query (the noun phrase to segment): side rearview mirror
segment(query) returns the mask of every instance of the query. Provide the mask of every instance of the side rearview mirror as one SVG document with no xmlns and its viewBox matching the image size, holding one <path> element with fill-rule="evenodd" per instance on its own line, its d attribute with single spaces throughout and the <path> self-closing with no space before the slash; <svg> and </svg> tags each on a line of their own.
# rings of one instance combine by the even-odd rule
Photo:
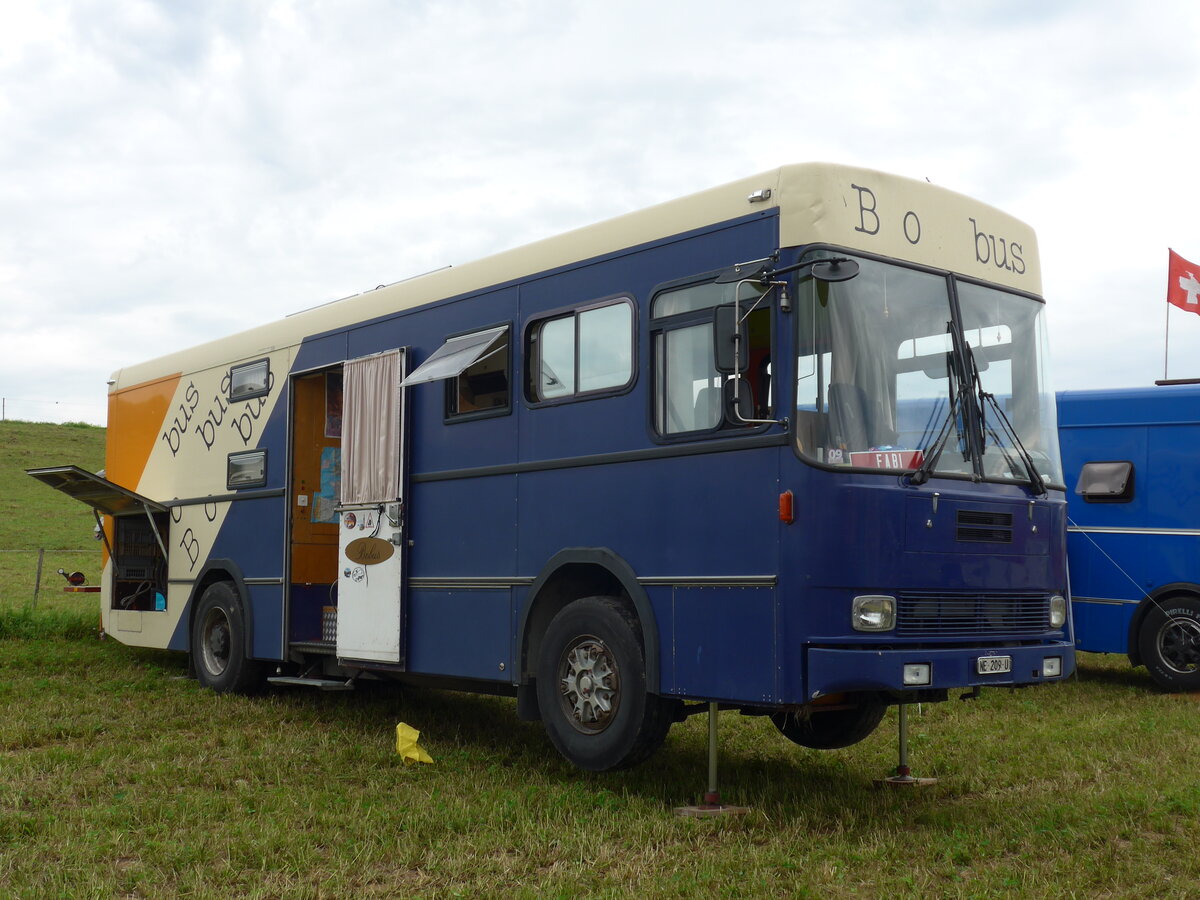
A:
<svg viewBox="0 0 1200 900">
<path fill-rule="evenodd" d="M 756 412 L 754 408 L 753 393 L 746 378 L 728 379 L 724 384 L 722 390 L 723 414 L 725 422 L 737 425 L 743 425 L 748 424 L 748 420 L 755 420 Z"/>
<path fill-rule="evenodd" d="M 714 364 L 717 371 L 722 374 L 731 374 L 736 371 L 743 372 L 748 368 L 748 353 L 749 347 L 748 330 L 744 322 L 738 327 L 736 321 L 736 308 L 732 304 L 715 307 L 714 313 Z M 740 334 L 740 339 L 735 338 Z"/>
<path fill-rule="evenodd" d="M 843 258 L 836 258 L 832 259 L 822 259 L 812 263 L 810 271 L 813 277 L 817 280 L 825 282 L 840 282 L 852 279 L 858 275 L 860 270 L 859 263 L 853 259 Z"/>
</svg>

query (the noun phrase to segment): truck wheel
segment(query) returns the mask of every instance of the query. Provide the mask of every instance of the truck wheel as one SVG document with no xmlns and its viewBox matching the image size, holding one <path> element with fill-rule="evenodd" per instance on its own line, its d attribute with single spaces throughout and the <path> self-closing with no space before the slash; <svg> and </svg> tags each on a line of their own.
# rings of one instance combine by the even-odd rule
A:
<svg viewBox="0 0 1200 900">
<path fill-rule="evenodd" d="M 262 685 L 263 667 L 261 663 L 248 659 L 245 654 L 245 623 L 242 605 L 233 586 L 227 581 L 212 583 L 202 593 L 193 621 L 191 636 L 191 650 L 193 662 L 199 682 L 219 693 L 250 693 Z"/>
<path fill-rule="evenodd" d="M 633 766 L 647 758 L 662 744 L 673 719 L 671 702 L 647 693 L 644 656 L 638 624 L 632 614 L 613 597 L 590 597 L 574 601 L 557 613 L 546 630 L 539 653 L 536 686 L 543 722 L 551 742 L 565 758 L 582 769 L 602 771 Z"/>
<path fill-rule="evenodd" d="M 1161 600 L 1149 609 L 1138 632 L 1138 647 L 1141 658 L 1155 682 L 1165 690 L 1171 692 L 1200 690 L 1200 597 L 1178 596 Z"/>
<path fill-rule="evenodd" d="M 874 732 L 885 714 L 886 706 L 882 701 L 871 698 L 859 700 L 852 708 L 813 712 L 807 719 L 791 713 L 777 713 L 771 716 L 771 721 L 784 736 L 796 744 L 813 749 L 839 749 L 858 743 Z"/>
</svg>

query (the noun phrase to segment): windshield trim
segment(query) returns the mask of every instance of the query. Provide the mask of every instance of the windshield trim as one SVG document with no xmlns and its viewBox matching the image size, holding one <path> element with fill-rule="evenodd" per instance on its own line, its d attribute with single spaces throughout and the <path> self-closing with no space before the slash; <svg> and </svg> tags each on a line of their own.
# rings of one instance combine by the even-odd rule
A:
<svg viewBox="0 0 1200 900">
<path fill-rule="evenodd" d="M 820 243 L 797 248 L 796 261 L 803 260 L 814 252 L 827 251 L 924 273 L 944 279 L 947 292 L 946 299 L 955 330 L 953 337 L 954 352 L 959 372 L 964 372 L 967 364 L 959 345 L 965 342 L 957 284 L 965 283 L 1033 301 L 1045 307 L 1045 298 L 1037 294 L 945 269 L 885 256 L 839 245 Z M 795 455 L 806 465 L 827 472 L 863 474 L 906 479 L 917 471 L 917 467 L 905 469 L 882 469 L 870 467 L 826 463 L 806 454 L 800 448 L 794 422 L 789 428 L 789 442 Z M 973 454 L 971 473 L 930 471 L 929 478 L 1011 486 L 1034 490 L 1033 482 L 1027 478 L 1013 479 L 983 474 L 981 454 Z M 976 427 L 980 425 L 979 398 L 974 394 L 971 377 L 967 377 L 961 391 L 968 406 Z M 799 396 L 796 377 L 789 378 L 790 407 L 795 410 Z M 1066 491 L 1066 485 L 1042 475 L 1042 483 L 1047 490 Z M 799 295 L 797 284 L 804 272 L 790 276 L 793 293 Z M 790 330 L 794 342 L 799 325 L 798 321 Z M 793 352 L 793 363 L 798 349 L 798 345 Z"/>
</svg>

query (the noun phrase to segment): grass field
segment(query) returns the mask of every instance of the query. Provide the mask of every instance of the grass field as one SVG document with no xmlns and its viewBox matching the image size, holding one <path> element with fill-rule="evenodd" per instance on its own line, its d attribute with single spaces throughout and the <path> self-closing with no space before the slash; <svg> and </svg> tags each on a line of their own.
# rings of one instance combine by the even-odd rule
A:
<svg viewBox="0 0 1200 900">
<path fill-rule="evenodd" d="M 0 606 L 31 606 L 33 602 L 39 549 L 44 551 L 41 587 L 37 605 L 44 610 L 67 611 L 96 606 L 94 594 L 64 594 L 65 581 L 56 572 L 59 567 L 67 571 L 84 571 L 95 585 L 99 580 L 102 545 L 93 539 L 94 519 L 87 507 L 39 484 L 24 473 L 27 468 L 75 463 L 94 472 L 104 467 L 104 429 L 86 425 L 58 425 L 5 421 L 0 423 Z"/>
<path fill-rule="evenodd" d="M 924 789 L 878 790 L 872 782 L 895 765 L 895 711 L 867 741 L 845 750 L 819 753 L 790 745 L 765 720 L 722 714 L 721 786 L 727 800 L 751 807 L 746 816 L 716 820 L 679 819 L 671 810 L 696 800 L 706 784 L 704 717 L 675 726 L 663 751 L 634 771 L 590 776 L 559 759 L 538 725 L 516 721 L 511 700 L 377 687 L 348 694 L 280 692 L 252 698 L 213 695 L 187 678 L 185 658 L 94 640 L 95 604 L 58 593 L 31 612 L 20 572 L 6 568 L 0 586 L 0 895 L 19 897 L 822 897 L 1194 897 L 1200 894 L 1200 776 L 1196 775 L 1198 697 L 1160 695 L 1146 676 L 1121 659 L 1081 655 L 1081 676 L 1064 685 L 1013 692 L 991 690 L 975 701 L 926 705 L 912 712 L 910 748 L 915 773 L 941 779 Z M 86 545 L 91 519 L 14 469 L 44 462 L 77 461 L 98 469 L 100 429 L 0 425 L 0 482 L 5 489 L 0 548 L 27 541 L 21 519 L 30 508 L 47 521 L 33 543 Z M 419 728 L 434 765 L 405 765 L 394 752 L 394 727 L 400 720 Z M 13 457 L 21 441 L 55 448 L 77 440 L 71 451 Z"/>
</svg>

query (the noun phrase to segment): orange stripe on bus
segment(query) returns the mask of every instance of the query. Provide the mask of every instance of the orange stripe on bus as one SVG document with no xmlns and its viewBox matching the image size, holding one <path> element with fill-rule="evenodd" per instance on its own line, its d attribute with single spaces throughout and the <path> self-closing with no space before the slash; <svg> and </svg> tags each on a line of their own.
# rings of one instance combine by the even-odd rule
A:
<svg viewBox="0 0 1200 900">
<path fill-rule="evenodd" d="M 106 452 L 106 479 L 136 492 L 149 457 L 164 431 L 164 423 L 182 375 L 175 374 L 109 393 L 109 401 Z"/>
</svg>

